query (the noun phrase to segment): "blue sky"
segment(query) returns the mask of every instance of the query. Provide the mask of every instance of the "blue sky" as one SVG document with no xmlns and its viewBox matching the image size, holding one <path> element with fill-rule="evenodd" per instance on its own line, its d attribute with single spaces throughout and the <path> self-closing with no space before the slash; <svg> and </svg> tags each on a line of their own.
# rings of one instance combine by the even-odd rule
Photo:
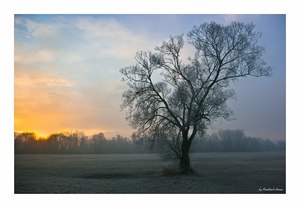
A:
<svg viewBox="0 0 300 208">
<path fill-rule="evenodd" d="M 285 82 L 286 78 L 285 57 L 285 15 L 15 15 L 15 131 L 31 130 L 44 134 L 64 130 L 83 130 L 89 134 L 103 131 L 108 138 L 117 134 L 129 136 L 132 131 L 125 120 L 125 112 L 120 112 L 121 96 L 125 86 L 121 81 L 120 68 L 134 64 L 135 51 L 146 50 L 151 50 L 171 35 L 184 34 L 191 30 L 193 26 L 212 21 L 222 24 L 228 24 L 232 21 L 253 22 L 256 27 L 256 31 L 263 33 L 259 43 L 266 48 L 265 59 L 268 64 L 273 67 L 273 76 L 269 78 L 256 78 L 242 79 L 233 85 L 237 99 L 229 102 L 234 114 L 235 119 L 231 121 L 218 121 L 212 126 L 212 130 L 225 129 L 244 129 L 247 135 L 280 140 L 285 139 Z M 189 48 L 184 53 L 188 54 Z"/>
</svg>

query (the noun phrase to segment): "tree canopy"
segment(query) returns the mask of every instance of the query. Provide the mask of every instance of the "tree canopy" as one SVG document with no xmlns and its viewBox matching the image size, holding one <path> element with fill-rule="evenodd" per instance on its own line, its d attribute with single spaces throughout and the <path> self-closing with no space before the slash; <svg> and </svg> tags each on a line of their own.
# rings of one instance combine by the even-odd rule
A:
<svg viewBox="0 0 300 208">
<path fill-rule="evenodd" d="M 127 118 L 132 126 L 136 131 L 134 135 L 138 137 L 166 135 L 170 140 L 170 146 L 181 160 L 181 168 L 186 170 L 190 168 L 188 153 L 192 142 L 197 132 L 204 132 L 209 124 L 218 118 L 229 119 L 233 112 L 227 105 L 227 100 L 234 96 L 234 90 L 230 87 L 231 83 L 239 78 L 251 76 L 258 77 L 271 75 L 271 69 L 263 59 L 264 48 L 257 43 L 262 34 L 254 31 L 255 25 L 235 22 L 225 26 L 212 22 L 196 26 L 186 35 L 171 36 L 169 40 L 165 41 L 153 51 L 143 51 L 137 52 L 135 65 L 122 68 L 120 71 L 124 76 L 128 86 L 123 95 L 123 103 L 122 107 L 127 109 Z M 194 56 L 182 61 L 182 52 L 185 42 L 194 48 Z"/>
</svg>

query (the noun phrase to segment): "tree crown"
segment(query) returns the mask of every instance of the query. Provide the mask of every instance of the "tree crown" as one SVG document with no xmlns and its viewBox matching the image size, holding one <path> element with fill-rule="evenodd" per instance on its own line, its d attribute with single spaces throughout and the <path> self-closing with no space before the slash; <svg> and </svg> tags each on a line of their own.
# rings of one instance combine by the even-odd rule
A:
<svg viewBox="0 0 300 208">
<path fill-rule="evenodd" d="M 174 137 L 179 134 L 184 135 L 190 135 L 191 140 L 198 130 L 203 131 L 207 125 L 217 118 L 221 118 L 228 119 L 233 112 L 227 106 L 226 101 L 234 96 L 234 92 L 230 87 L 231 82 L 241 77 L 253 76 L 258 77 L 271 75 L 271 68 L 267 66 L 262 57 L 263 56 L 264 48 L 258 44 L 258 40 L 262 34 L 254 31 L 254 25 L 234 22 L 226 26 L 211 22 L 193 28 L 187 35 L 187 43 L 193 46 L 195 50 L 194 56 L 185 62 L 181 58 L 184 45 L 184 35 L 172 36 L 168 41 L 164 41 L 159 47 L 156 47 L 154 52 L 150 51 L 142 51 L 137 53 L 136 58 L 136 65 L 123 68 L 119 71 L 124 75 L 129 88 L 123 94 L 123 101 L 122 108 L 128 109 L 127 118 L 132 126 L 137 130 L 136 134 L 140 136 L 153 134 L 160 132 L 166 133 Z M 158 75 L 161 77 L 157 80 Z"/>
</svg>

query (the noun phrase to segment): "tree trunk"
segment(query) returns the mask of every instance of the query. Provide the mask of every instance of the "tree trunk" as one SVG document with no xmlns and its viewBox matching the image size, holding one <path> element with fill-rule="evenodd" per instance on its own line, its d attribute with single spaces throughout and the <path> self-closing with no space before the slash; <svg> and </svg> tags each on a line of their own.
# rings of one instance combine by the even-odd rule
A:
<svg viewBox="0 0 300 208">
<path fill-rule="evenodd" d="M 182 146 L 180 162 L 180 168 L 182 173 L 185 174 L 192 173 L 193 171 L 190 165 L 189 151 L 190 147 L 190 142 L 188 142 L 188 140 L 184 138 L 182 142 Z"/>
</svg>

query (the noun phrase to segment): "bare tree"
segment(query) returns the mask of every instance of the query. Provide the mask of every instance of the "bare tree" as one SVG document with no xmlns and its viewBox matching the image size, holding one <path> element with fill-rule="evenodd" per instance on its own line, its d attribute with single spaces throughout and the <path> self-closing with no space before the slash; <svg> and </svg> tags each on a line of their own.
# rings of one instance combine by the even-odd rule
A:
<svg viewBox="0 0 300 208">
<path fill-rule="evenodd" d="M 241 77 L 254 76 L 252 77 L 270 76 L 271 68 L 267 66 L 262 57 L 264 50 L 258 43 L 261 34 L 254 31 L 254 25 L 234 22 L 227 26 L 220 25 L 212 21 L 193 28 L 187 35 L 187 42 L 195 48 L 194 56 L 183 62 L 181 55 L 184 44 L 184 35 L 175 36 L 164 42 L 153 51 L 138 52 L 136 56 L 136 64 L 120 70 L 129 88 L 124 92 L 122 108 L 127 110 L 127 117 L 132 127 L 136 129 L 135 136 L 141 137 L 165 134 L 170 140 L 170 146 L 179 157 L 181 172 L 187 173 L 192 171 L 190 164 L 189 151 L 193 140 L 197 132 L 204 132 L 208 125 L 217 118 L 228 119 L 232 113 L 225 102 L 234 96 L 234 92 L 230 87 L 230 83 Z"/>
</svg>

